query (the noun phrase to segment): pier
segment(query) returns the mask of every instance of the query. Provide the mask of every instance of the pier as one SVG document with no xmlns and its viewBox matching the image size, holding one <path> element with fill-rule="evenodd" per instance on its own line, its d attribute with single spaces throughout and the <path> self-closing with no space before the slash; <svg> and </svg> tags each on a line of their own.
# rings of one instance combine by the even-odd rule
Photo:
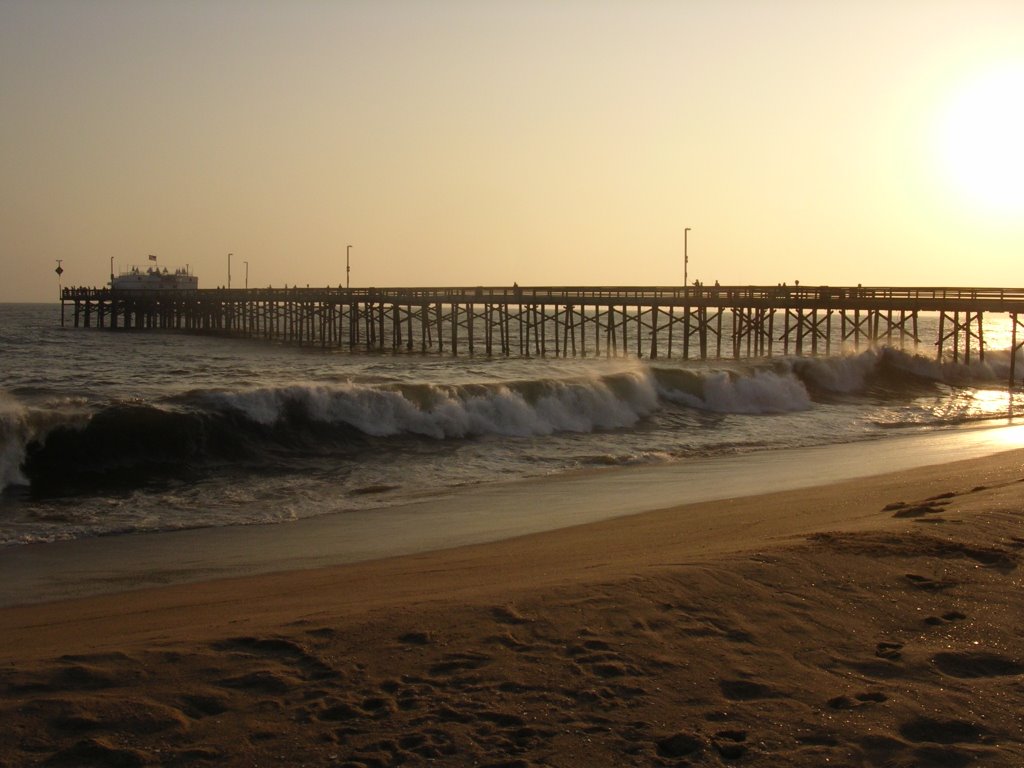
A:
<svg viewBox="0 0 1024 768">
<path fill-rule="evenodd" d="M 170 330 L 244 337 L 354 351 L 520 356 L 623 356 L 695 359 L 831 354 L 842 348 L 862 349 L 881 345 L 915 349 L 929 346 L 937 359 L 968 363 L 985 358 L 984 316 L 991 312 L 1008 316 L 1012 330 L 1010 383 L 1015 381 L 1015 359 L 1024 342 L 1024 289 L 978 288 L 908 288 L 801 286 L 713 286 L 677 287 L 590 287 L 300 288 L 161 290 L 116 290 L 108 288 L 64 288 L 61 293 L 61 324 L 111 329 Z M 918 324 L 923 312 L 937 316 L 937 332 L 922 340 Z"/>
</svg>

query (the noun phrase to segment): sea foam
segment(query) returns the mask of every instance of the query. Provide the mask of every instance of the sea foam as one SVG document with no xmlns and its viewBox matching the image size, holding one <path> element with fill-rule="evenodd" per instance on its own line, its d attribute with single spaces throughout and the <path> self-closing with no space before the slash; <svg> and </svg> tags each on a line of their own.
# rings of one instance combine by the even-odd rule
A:
<svg viewBox="0 0 1024 768">
<path fill-rule="evenodd" d="M 0 491 L 14 485 L 27 485 L 28 481 L 21 469 L 25 456 L 26 446 L 31 435 L 27 408 L 6 393 L 0 391 Z"/>
<path fill-rule="evenodd" d="M 583 432 L 632 426 L 658 408 L 658 395 L 650 372 L 640 367 L 634 371 L 584 378 L 470 385 L 412 385 L 347 383 L 335 385 L 299 384 L 281 387 L 201 393 L 197 399 L 208 408 L 238 411 L 253 422 L 269 426 L 299 419 L 325 424 L 344 424 L 377 438 L 409 433 L 441 439 L 486 435 L 513 436 L 547 435 L 556 432 Z"/>
</svg>

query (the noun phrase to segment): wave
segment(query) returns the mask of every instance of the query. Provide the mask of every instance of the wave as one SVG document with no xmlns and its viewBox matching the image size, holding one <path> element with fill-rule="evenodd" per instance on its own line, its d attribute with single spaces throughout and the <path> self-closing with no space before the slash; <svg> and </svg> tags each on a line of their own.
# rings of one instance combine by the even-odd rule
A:
<svg viewBox="0 0 1024 768">
<path fill-rule="evenodd" d="M 1005 386 L 1009 355 L 1000 352 L 990 353 L 986 361 L 975 361 L 969 364 L 949 361 L 941 361 L 893 348 L 883 347 L 850 355 L 822 358 L 787 358 L 779 364 L 803 382 L 814 400 L 845 395 L 861 395 L 903 398 L 932 394 L 954 387 L 980 387 Z"/>
<path fill-rule="evenodd" d="M 377 441 L 542 437 L 547 435 L 637 429 L 643 421 L 667 410 L 694 410 L 719 414 L 768 415 L 810 410 L 819 402 L 867 396 L 912 397 L 963 376 L 965 370 L 893 350 L 880 350 L 833 358 L 783 358 L 716 368 L 636 364 L 624 370 L 559 378 L 456 384 L 337 381 L 331 383 L 187 391 L 158 401 L 109 402 L 88 413 L 80 403 L 51 404 L 48 408 L 29 408 L 8 395 L 0 400 L 0 485 L 30 485 L 33 493 L 64 493 L 92 485 L 137 487 L 155 479 L 192 479 L 223 468 L 240 471 L 286 470 L 313 455 L 356 461 L 364 450 L 388 449 Z M 973 367 L 966 375 L 983 378 L 993 376 L 989 368 Z"/>
<path fill-rule="evenodd" d="M 812 399 L 803 383 L 790 372 L 759 369 L 744 371 L 722 370 L 706 372 L 697 372 L 662 369 L 659 373 L 662 397 L 670 402 L 718 413 L 761 414 L 782 413 L 810 409 Z"/>
<path fill-rule="evenodd" d="M 862 399 L 907 401 L 918 397 L 945 394 L 956 388 L 1005 389 L 1009 366 L 1009 353 L 999 351 L 988 352 L 985 361 L 975 360 L 970 363 L 941 361 L 886 347 L 842 356 L 824 357 L 790 357 L 735 363 L 715 369 L 653 367 L 659 383 L 659 394 L 667 401 L 714 413 L 773 414 L 810 410 L 815 404 Z"/>
<path fill-rule="evenodd" d="M 29 447 L 44 439 L 54 429 L 79 427 L 87 422 L 88 416 L 80 400 L 69 398 L 60 399 L 41 406 L 29 406 L 19 400 L 9 392 L 0 391 L 0 492 L 12 486 L 27 486 L 31 482 L 24 469 Z"/>
<path fill-rule="evenodd" d="M 193 478 L 218 468 L 255 469 L 282 467 L 311 454 L 356 459 L 372 440 L 400 437 L 441 440 L 487 436 L 512 437 L 544 436 L 559 432 L 589 432 L 633 427 L 660 406 L 649 372 L 637 370 L 590 378 L 459 385 L 342 383 L 334 385 L 305 384 L 237 390 L 195 390 L 156 402 L 111 402 L 86 419 L 75 419 L 43 431 L 12 431 L 4 437 L 8 471 L 4 485 L 30 480 L 33 492 L 44 494 L 80 491 L 87 485 L 135 487 L 156 478 Z"/>
<path fill-rule="evenodd" d="M 662 396 L 669 401 L 716 413 L 755 414 L 775 414 L 809 410 L 819 401 L 830 402 L 841 396 L 863 395 L 876 388 L 901 352 L 890 355 L 888 351 L 870 351 L 850 356 L 823 358 L 781 358 L 740 363 L 716 370 L 657 368 Z M 914 377 L 909 375 L 902 389 L 908 391 L 913 388 Z"/>
<path fill-rule="evenodd" d="M 408 434 L 440 439 L 493 435 L 519 437 L 631 427 L 658 408 L 658 398 L 648 374 L 638 371 L 587 379 L 543 380 L 489 384 L 440 385 L 424 384 L 393 384 L 375 385 L 348 383 L 333 385 L 298 385 L 237 391 L 192 392 L 188 397 L 205 409 L 236 414 L 267 427 L 284 421 L 339 425 L 345 425 L 373 438 Z"/>
<path fill-rule="evenodd" d="M 28 481 L 21 470 L 21 465 L 24 460 L 24 451 L 31 435 L 25 407 L 5 394 L 0 394 L 0 489 L 13 485 L 27 485 Z"/>
</svg>

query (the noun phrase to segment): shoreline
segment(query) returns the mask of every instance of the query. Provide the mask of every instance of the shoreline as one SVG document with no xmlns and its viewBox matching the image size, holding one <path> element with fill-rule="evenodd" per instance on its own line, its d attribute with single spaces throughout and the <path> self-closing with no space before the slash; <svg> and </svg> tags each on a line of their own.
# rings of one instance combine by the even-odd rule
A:
<svg viewBox="0 0 1024 768">
<path fill-rule="evenodd" d="M 1 717 L 0 752 L 16 765 L 344 765 L 502 765 L 513 766 L 677 765 L 684 760 L 725 767 L 915 764 L 1019 766 L 1024 756 L 1018 694 L 1024 678 L 1024 640 L 1017 629 L 1024 606 L 1018 567 L 1024 556 L 1024 518 L 1019 507 L 1024 449 L 819 486 L 682 505 L 492 542 L 327 567 L 203 581 L 0 609 Z"/>
<path fill-rule="evenodd" d="M 1 606 L 0 616 L 45 616 L 80 608 L 80 615 L 109 618 L 128 612 L 127 606 L 142 606 L 139 613 L 150 614 L 182 608 L 221 611 L 238 594 L 259 593 L 261 605 L 239 604 L 244 619 L 293 611 L 295 597 L 307 583 L 321 589 L 330 584 L 349 581 L 361 585 L 358 594 L 330 595 L 333 606 L 346 611 L 377 610 L 381 605 L 400 604 L 409 599 L 446 602 L 458 594 L 511 589 L 507 576 L 514 571 L 525 591 L 578 579 L 577 571 L 585 571 L 589 580 L 653 565 L 665 552 L 690 564 L 762 549 L 786 548 L 808 536 L 835 531 L 849 532 L 883 530 L 907 525 L 886 507 L 946 486 L 960 486 L 953 495 L 969 495 L 973 488 L 997 487 L 1008 493 L 1016 482 L 1024 482 L 1024 447 L 990 455 L 817 485 L 799 486 L 777 491 L 698 501 L 605 517 L 570 525 L 426 550 L 315 565 L 202 578 L 202 571 L 182 569 L 182 574 L 154 577 L 139 585 L 133 575 L 112 580 L 104 591 Z M 158 539 L 179 534 L 238 533 L 227 529 L 201 529 L 157 535 Z M 13 624 L 0 625 L 0 662 Z M 429 581 L 439 573 L 447 574 L 440 590 Z M 273 534 L 273 525 L 241 528 Z M 426 573 L 431 577 L 422 586 L 418 580 Z M 908 521 L 916 524 L 932 522 L 928 518 Z M 71 618 L 59 622 L 60 627 L 72 625 Z M 116 543 L 129 542 L 132 537 L 122 537 Z"/>
<path fill-rule="evenodd" d="M 0 550 L 0 607 L 95 595 L 166 585 L 325 567 L 488 543 L 677 506 L 815 487 L 825 478 L 842 481 L 998 453 L 1024 443 L 1024 426 L 986 425 L 869 441 L 683 461 L 670 464 L 611 468 L 529 480 L 518 480 L 457 489 L 430 499 L 388 507 L 315 516 L 286 523 L 189 529 L 105 536 L 68 541 L 17 545 Z"/>
</svg>

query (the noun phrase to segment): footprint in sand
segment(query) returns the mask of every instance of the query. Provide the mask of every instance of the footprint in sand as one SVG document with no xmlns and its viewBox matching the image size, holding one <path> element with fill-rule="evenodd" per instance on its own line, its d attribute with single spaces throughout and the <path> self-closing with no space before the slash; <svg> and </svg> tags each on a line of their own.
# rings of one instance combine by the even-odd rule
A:
<svg viewBox="0 0 1024 768">
<path fill-rule="evenodd" d="M 495 621 L 506 624 L 524 624 L 529 623 L 531 619 L 523 615 L 513 606 L 498 606 L 491 609 L 491 614 Z"/>
<path fill-rule="evenodd" d="M 894 661 L 900 659 L 902 656 L 903 643 L 884 641 L 877 644 L 875 652 L 876 657 Z"/>
<path fill-rule="evenodd" d="M 49 765 L 70 766 L 80 765 L 85 766 L 118 766 L 124 768 L 139 768 L 150 764 L 148 756 L 133 749 L 119 747 L 102 739 L 96 738 L 81 741 L 52 755 L 45 763 Z"/>
<path fill-rule="evenodd" d="M 118 678 L 106 670 L 90 665 L 76 664 L 64 668 L 55 673 L 50 681 L 50 689 L 55 690 L 74 690 L 78 691 L 95 690 L 116 687 L 119 683 Z"/>
<path fill-rule="evenodd" d="M 904 502 L 898 502 L 887 505 L 883 509 L 883 511 L 893 511 L 892 518 L 919 518 L 927 515 L 941 513 L 948 502 L 928 501 L 914 504 L 908 504 Z"/>
<path fill-rule="evenodd" d="M 943 673 L 950 676 L 964 679 L 1013 676 L 1024 674 L 1024 663 L 998 654 L 980 651 L 967 651 L 963 652 L 943 652 L 932 657 L 932 663 Z"/>
<path fill-rule="evenodd" d="M 610 643 L 599 639 L 590 639 L 578 644 L 571 645 L 565 651 L 580 669 L 604 680 L 608 680 L 629 677 L 644 677 L 644 672 L 632 664 L 628 663 L 621 654 L 615 651 Z"/>
<path fill-rule="evenodd" d="M 137 663 L 123 654 L 64 655 L 59 658 L 60 665 L 46 670 L 40 675 L 15 676 L 6 681 L 8 689 L 14 693 L 41 692 L 91 691 L 137 684 L 144 676 L 144 671 Z"/>
<path fill-rule="evenodd" d="M 536 650 L 537 646 L 522 640 L 510 630 L 487 638 L 485 642 L 494 645 L 498 645 L 518 653 L 523 653 Z"/>
<path fill-rule="evenodd" d="M 703 748 L 703 742 L 694 734 L 680 732 L 661 739 L 657 743 L 657 754 L 661 757 L 674 759 L 692 757 L 698 754 Z"/>
<path fill-rule="evenodd" d="M 932 626 L 941 626 L 952 622 L 961 621 L 967 619 L 967 615 L 957 611 L 949 611 L 939 616 L 930 616 L 923 619 L 923 623 Z"/>
<path fill-rule="evenodd" d="M 181 711 L 192 719 L 200 719 L 221 714 L 227 711 L 229 707 L 227 700 L 217 695 L 205 694 L 187 694 L 181 697 Z"/>
<path fill-rule="evenodd" d="M 719 687 L 722 693 L 727 699 L 735 701 L 744 701 L 773 698 L 777 698 L 781 695 L 769 686 L 749 680 L 723 680 L 719 682 Z"/>
<path fill-rule="evenodd" d="M 320 627 L 308 630 L 307 629 L 306 634 L 317 639 L 332 639 L 338 636 L 338 631 L 330 627 Z"/>
<path fill-rule="evenodd" d="M 909 741 L 917 743 L 925 742 L 937 744 L 978 743 L 984 743 L 991 740 L 991 734 L 985 727 L 969 721 L 954 719 L 936 719 L 924 717 L 918 717 L 899 725 L 899 731 L 902 736 Z"/>
<path fill-rule="evenodd" d="M 231 638 L 212 644 L 214 650 L 245 656 L 265 659 L 290 667 L 305 680 L 321 680 L 339 677 L 338 671 L 290 639 L 274 637 L 265 637 L 243 636 Z"/>
<path fill-rule="evenodd" d="M 917 574 L 909 573 L 903 577 L 908 581 L 913 588 L 928 591 L 942 591 L 957 586 L 957 582 L 950 580 L 933 579 Z"/>
<path fill-rule="evenodd" d="M 250 693 L 256 693 L 272 695 L 280 695 L 296 689 L 301 686 L 302 681 L 297 678 L 280 674 L 269 670 L 259 670 L 247 674 L 220 679 L 216 683 L 223 687 L 240 690 Z"/>
<path fill-rule="evenodd" d="M 872 704 L 882 703 L 888 700 L 888 696 L 880 692 L 867 691 L 857 694 L 852 698 L 845 696 L 838 696 L 831 699 L 827 702 L 829 708 L 841 710 L 853 709 Z"/>
<path fill-rule="evenodd" d="M 398 745 L 401 749 L 431 761 L 438 760 L 457 754 L 457 748 L 452 736 L 443 730 L 429 728 L 421 732 L 407 735 L 398 741 Z"/>
<path fill-rule="evenodd" d="M 398 637 L 398 641 L 403 644 L 410 645 L 418 645 L 423 646 L 431 644 L 432 640 L 431 634 L 427 631 L 411 631 L 403 634 Z"/>
<path fill-rule="evenodd" d="M 473 652 L 446 654 L 443 660 L 429 667 L 429 673 L 434 676 L 447 676 L 458 673 L 478 670 L 492 663 L 493 659 L 489 655 Z"/>
<path fill-rule="evenodd" d="M 857 700 L 864 703 L 881 703 L 887 701 L 888 697 L 884 694 L 880 692 L 866 692 L 855 695 Z"/>
<path fill-rule="evenodd" d="M 397 707 L 392 699 L 387 696 L 363 696 L 356 691 L 353 695 L 344 698 L 330 697 L 324 701 L 325 708 L 318 712 L 316 716 L 319 720 L 327 722 L 340 722 L 387 719 L 396 711 Z"/>
<path fill-rule="evenodd" d="M 746 731 L 729 729 L 716 732 L 712 741 L 712 745 L 722 758 L 728 760 L 737 760 L 746 755 L 748 748 L 745 742 L 747 741 L 748 735 Z"/>
<path fill-rule="evenodd" d="M 946 511 L 945 508 L 958 494 L 950 491 L 927 498 L 921 502 L 909 503 L 901 501 L 891 503 L 883 507 L 883 511 L 893 512 L 892 517 L 900 519 L 913 518 L 917 522 L 927 522 L 931 523 L 942 522 L 942 520 L 933 518 L 925 519 L 929 515 L 934 515 Z"/>
</svg>

